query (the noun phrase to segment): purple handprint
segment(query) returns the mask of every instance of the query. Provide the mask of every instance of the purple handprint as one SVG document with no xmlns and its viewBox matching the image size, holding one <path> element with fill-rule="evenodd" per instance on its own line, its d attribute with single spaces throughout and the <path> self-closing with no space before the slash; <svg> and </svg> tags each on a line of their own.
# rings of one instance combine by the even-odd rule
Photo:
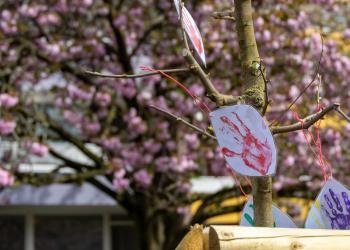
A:
<svg viewBox="0 0 350 250">
<path fill-rule="evenodd" d="M 324 194 L 324 198 L 326 201 L 328 208 L 327 208 L 323 205 L 321 205 L 322 209 L 329 220 L 331 225 L 332 230 L 333 229 L 350 229 L 350 203 L 349 198 L 346 192 L 341 192 L 341 195 L 343 199 L 345 206 L 345 210 L 343 207 L 336 193 L 330 188 L 328 189 L 329 193 L 329 196 L 328 194 Z"/>
</svg>

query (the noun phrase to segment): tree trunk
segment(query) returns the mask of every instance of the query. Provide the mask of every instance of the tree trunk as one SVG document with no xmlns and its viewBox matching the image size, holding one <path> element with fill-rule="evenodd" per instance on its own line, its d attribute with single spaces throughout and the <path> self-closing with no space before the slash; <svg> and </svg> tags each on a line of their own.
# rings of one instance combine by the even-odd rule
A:
<svg viewBox="0 0 350 250">
<path fill-rule="evenodd" d="M 251 0 L 235 0 L 236 28 L 239 41 L 241 65 L 246 88 L 243 96 L 245 102 L 252 105 L 263 115 L 264 114 L 267 101 L 266 96 L 266 85 L 263 78 L 264 71 L 262 67 L 255 38 L 253 22 Z M 272 206 L 272 178 L 268 176 L 266 177 L 259 177 L 253 178 L 253 189 L 254 211 L 254 222 L 256 226 L 269 227 L 273 227 Z"/>
<path fill-rule="evenodd" d="M 140 250 L 173 250 L 181 239 L 187 232 L 187 229 L 184 223 L 184 215 L 176 213 L 175 211 L 163 211 L 155 216 L 150 217 L 146 216 L 146 213 L 139 214 L 135 217 L 135 221 L 137 228 L 138 232 L 138 236 L 140 244 Z M 146 210 L 148 209 L 144 208 Z"/>
<path fill-rule="evenodd" d="M 165 235 L 164 228 L 165 226 L 161 216 L 157 216 L 157 217 L 148 222 L 146 221 L 148 220 L 141 219 L 143 220 L 137 219 L 135 222 L 137 226 L 138 235 L 140 246 L 139 250 L 155 250 L 164 249 L 165 239 Z"/>
</svg>

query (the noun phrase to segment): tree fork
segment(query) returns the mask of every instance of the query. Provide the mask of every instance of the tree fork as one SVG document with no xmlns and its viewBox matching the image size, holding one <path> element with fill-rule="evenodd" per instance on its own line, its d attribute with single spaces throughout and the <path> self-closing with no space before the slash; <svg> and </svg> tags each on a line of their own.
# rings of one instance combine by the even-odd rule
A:
<svg viewBox="0 0 350 250">
<path fill-rule="evenodd" d="M 251 0 L 234 0 L 236 20 L 236 27 L 240 50 L 240 58 L 242 62 L 243 79 L 245 82 L 246 88 L 243 95 L 244 99 L 244 102 L 251 104 L 259 111 L 261 115 L 264 115 L 264 107 L 267 101 L 265 94 L 266 88 L 264 80 L 263 71 L 261 71 L 260 59 L 256 42 L 253 23 Z M 257 177 L 253 178 L 253 190 L 254 212 L 254 220 L 255 226 L 266 227 L 273 227 L 272 206 L 272 177 L 268 176 L 264 177 Z"/>
</svg>

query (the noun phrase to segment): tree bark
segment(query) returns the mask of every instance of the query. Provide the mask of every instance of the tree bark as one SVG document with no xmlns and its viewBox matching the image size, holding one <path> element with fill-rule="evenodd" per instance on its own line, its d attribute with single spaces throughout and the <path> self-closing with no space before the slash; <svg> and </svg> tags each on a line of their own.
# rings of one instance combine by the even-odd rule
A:
<svg viewBox="0 0 350 250">
<path fill-rule="evenodd" d="M 262 68 L 255 37 L 253 24 L 251 0 L 235 0 L 236 29 L 239 42 L 241 65 L 243 74 L 243 78 L 246 88 L 243 95 L 244 102 L 254 106 L 259 111 L 262 116 L 264 114 L 267 101 L 266 96 L 266 84 L 264 80 L 264 71 Z M 266 177 L 259 177 L 253 178 L 253 189 L 254 211 L 254 222 L 256 226 L 269 227 L 273 227 L 272 206 L 272 178 L 268 176 Z"/>
</svg>

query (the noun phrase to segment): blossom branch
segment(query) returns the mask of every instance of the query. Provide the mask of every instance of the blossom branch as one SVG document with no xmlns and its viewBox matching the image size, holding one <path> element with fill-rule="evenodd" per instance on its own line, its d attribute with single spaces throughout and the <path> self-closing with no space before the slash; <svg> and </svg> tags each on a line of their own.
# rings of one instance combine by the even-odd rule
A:
<svg viewBox="0 0 350 250">
<path fill-rule="evenodd" d="M 164 109 L 151 105 L 147 107 L 158 111 L 175 120 L 184 124 L 194 130 L 212 139 L 216 140 L 216 137 L 211 134 L 210 134 L 204 130 L 194 125 L 180 117 L 173 114 L 168 111 L 164 110 Z"/>
<path fill-rule="evenodd" d="M 102 158 L 97 155 L 87 148 L 85 144 L 77 138 L 72 135 L 62 128 L 57 122 L 50 118 L 50 116 L 46 114 L 37 112 L 35 113 L 29 113 L 28 111 L 19 108 L 18 111 L 26 117 L 29 117 L 34 119 L 35 120 L 44 124 L 47 124 L 50 129 L 55 132 L 63 139 L 69 142 L 75 146 L 76 147 L 96 164 L 97 167 L 103 168 L 105 165 Z"/>
<path fill-rule="evenodd" d="M 124 35 L 119 28 L 117 28 L 114 24 L 114 20 L 117 14 L 117 10 L 114 5 L 112 0 L 103 0 L 107 5 L 109 10 L 108 15 L 108 21 L 111 28 L 113 32 L 115 40 L 116 40 L 118 50 L 117 51 L 117 56 L 119 61 L 122 65 L 123 68 L 125 72 L 132 72 L 133 70 L 131 63 L 131 59 L 130 56 L 127 51 L 127 46 L 125 40 Z"/>
<path fill-rule="evenodd" d="M 135 78 L 139 78 L 151 76 L 161 74 L 158 72 L 154 72 L 139 74 L 122 74 L 118 75 L 112 74 L 105 74 L 93 71 L 90 71 L 86 70 L 85 73 L 89 74 L 89 75 L 101 77 L 110 78 L 131 78 L 131 79 Z M 162 72 L 167 73 L 179 73 L 188 72 L 191 70 L 188 68 L 181 68 L 179 69 L 169 69 L 161 70 Z"/>
<path fill-rule="evenodd" d="M 45 119 L 51 129 L 57 133 L 60 137 L 66 140 L 74 145 L 82 152 L 92 160 L 96 163 L 95 164 L 101 168 L 103 168 L 104 164 L 103 160 L 97 155 L 87 148 L 84 143 L 70 134 L 66 131 L 58 124 L 47 115 L 46 114 L 46 119 Z"/>
<path fill-rule="evenodd" d="M 95 172 L 96 175 L 88 176 L 86 176 L 90 178 L 84 179 L 88 182 L 112 198 L 116 200 L 117 200 L 117 197 L 115 191 L 114 191 L 99 181 L 98 179 L 94 178 L 97 175 L 102 175 L 106 174 L 106 168 L 103 172 L 103 168 L 101 172 Z M 50 154 L 59 159 L 63 161 L 65 165 L 74 169 L 79 172 L 80 172 L 85 169 L 91 169 L 91 166 L 85 165 L 71 160 L 63 156 L 50 147 L 49 150 Z M 125 207 L 125 205 L 121 199 L 117 201 Z M 75 177 L 75 181 L 78 180 L 82 180 L 81 178 L 77 179 Z M 70 180 L 70 182 L 74 182 L 74 178 Z"/>
<path fill-rule="evenodd" d="M 284 133 L 295 131 L 303 129 L 307 129 L 315 123 L 321 119 L 328 113 L 333 110 L 337 110 L 341 104 L 335 103 L 328 106 L 322 110 L 317 113 L 308 116 L 303 119 L 302 118 L 302 122 L 295 123 L 290 125 L 274 127 L 269 128 L 273 134 Z"/>
<path fill-rule="evenodd" d="M 56 183 L 67 183 L 80 182 L 94 177 L 97 175 L 101 175 L 105 174 L 106 171 L 102 169 L 93 169 L 95 170 L 90 170 L 85 172 L 79 173 L 70 174 L 55 176 L 51 174 L 53 173 L 32 173 L 29 175 L 25 173 L 16 173 L 16 177 L 18 178 L 20 182 L 24 182 L 28 184 L 37 185 L 46 185 Z"/>
<path fill-rule="evenodd" d="M 150 35 L 152 32 L 162 27 L 164 22 L 164 17 L 161 17 L 156 21 L 146 30 L 145 31 L 138 41 L 136 45 L 132 50 L 130 54 L 130 57 L 133 57 Z"/>
</svg>

